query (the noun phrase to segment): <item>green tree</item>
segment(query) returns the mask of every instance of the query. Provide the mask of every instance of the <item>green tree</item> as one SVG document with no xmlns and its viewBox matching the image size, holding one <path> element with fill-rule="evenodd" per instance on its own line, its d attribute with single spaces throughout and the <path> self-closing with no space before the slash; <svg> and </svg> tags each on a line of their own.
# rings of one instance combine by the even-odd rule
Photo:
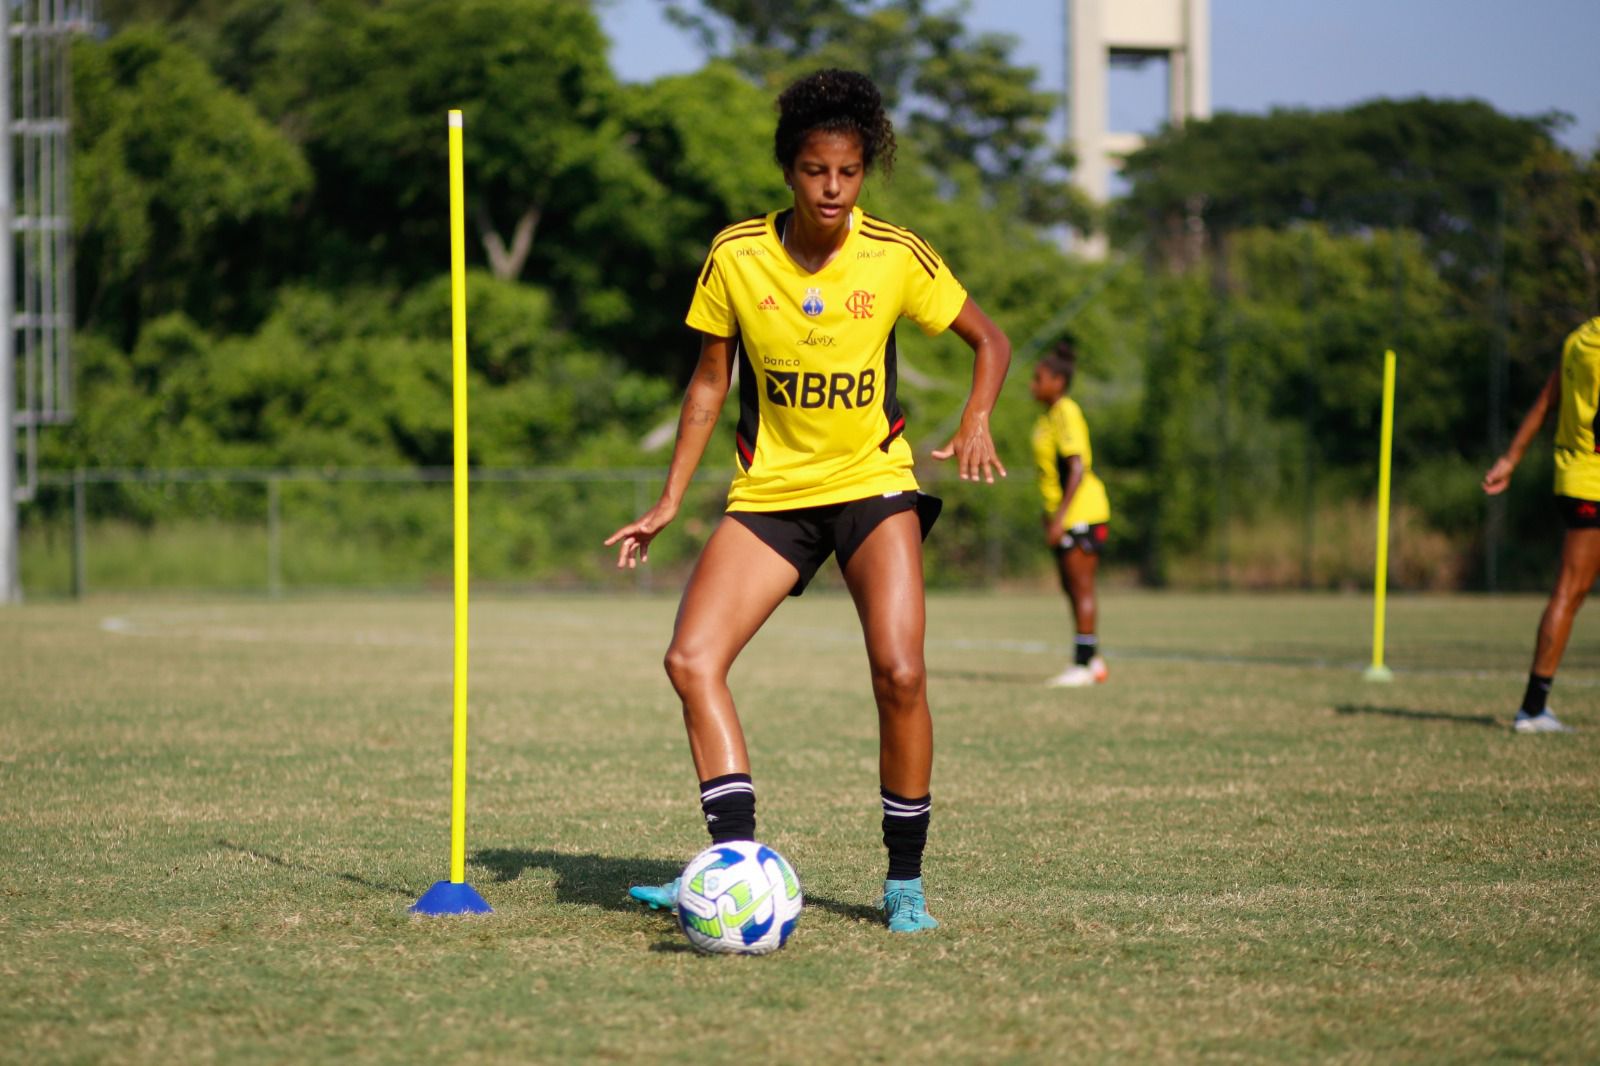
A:
<svg viewBox="0 0 1600 1066">
<path fill-rule="evenodd" d="M 144 321 L 178 310 L 203 323 L 221 325 L 248 322 L 263 309 L 276 276 L 258 253 L 269 232 L 280 228 L 310 183 L 310 173 L 301 152 L 257 113 L 248 101 L 223 87 L 199 58 L 154 30 L 137 28 L 104 41 L 78 40 L 73 50 L 73 187 L 80 324 L 109 330 L 121 343 L 130 344 Z"/>
<path fill-rule="evenodd" d="M 811 0 L 782 4 L 756 0 L 662 0 L 671 19 L 696 33 L 709 53 L 728 57 L 738 68 L 772 91 L 810 70 L 832 66 L 861 70 L 875 81 L 906 136 L 916 141 L 926 164 L 941 173 L 975 167 L 983 179 L 986 194 L 1038 224 L 1088 224 L 1091 213 L 1087 204 L 1062 177 L 1069 158 L 1050 149 L 1047 127 L 1056 98 L 1035 88 L 1036 70 L 1013 63 L 1014 39 L 998 34 L 972 34 L 964 24 L 961 6 L 937 8 L 926 0 Z"/>
<path fill-rule="evenodd" d="M 1506 242 L 1509 313 L 1520 395 L 1531 395 L 1542 383 L 1567 333 L 1583 320 L 1600 313 L 1600 150 L 1585 160 L 1550 144 L 1533 154 L 1509 200 Z"/>
<path fill-rule="evenodd" d="M 1130 189 L 1116 209 L 1117 231 L 1125 240 L 1136 236 L 1167 245 L 1184 240 L 1192 222 L 1202 223 L 1213 245 L 1224 242 L 1228 234 L 1251 225 L 1280 228 L 1299 221 L 1320 222 L 1336 232 L 1399 227 L 1419 232 L 1440 264 L 1455 264 L 1471 275 L 1486 267 L 1502 197 L 1514 186 L 1532 156 L 1550 145 L 1559 117 L 1520 118 L 1503 115 L 1483 102 L 1420 99 L 1378 100 L 1337 111 L 1275 110 L 1265 115 L 1224 114 L 1166 129 L 1129 157 L 1123 169 Z"/>
<path fill-rule="evenodd" d="M 280 120 L 300 133 L 319 178 L 314 212 L 320 225 L 340 240 L 318 245 L 338 272 L 374 270 L 407 283 L 435 272 L 446 247 L 448 187 L 445 160 L 445 112 L 458 107 L 465 114 L 469 223 L 484 260 L 498 278 L 520 278 L 531 261 L 544 281 L 573 265 L 559 256 L 539 256 L 536 245 L 575 248 L 614 232 L 637 247 L 648 225 L 652 182 L 635 164 L 615 117 L 620 91 L 605 61 L 606 43 L 589 6 L 565 0 L 398 0 L 380 5 L 338 0 L 321 5 L 315 18 L 300 22 L 274 61 L 279 68 L 268 81 L 277 87 L 270 102 Z M 636 195 L 638 212 L 617 214 L 596 206 L 595 191 L 620 185 Z"/>
</svg>

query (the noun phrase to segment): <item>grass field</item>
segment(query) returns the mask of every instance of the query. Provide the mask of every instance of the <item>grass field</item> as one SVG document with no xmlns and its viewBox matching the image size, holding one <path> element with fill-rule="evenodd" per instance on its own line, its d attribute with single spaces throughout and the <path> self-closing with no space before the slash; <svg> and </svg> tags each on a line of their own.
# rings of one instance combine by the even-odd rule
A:
<svg viewBox="0 0 1600 1066">
<path fill-rule="evenodd" d="M 869 910 L 881 885 L 874 722 L 852 607 L 839 596 L 811 596 L 783 607 L 735 670 L 760 796 L 761 835 L 795 862 L 809 903 L 790 947 L 767 959 L 704 958 L 689 952 L 672 921 L 626 901 L 629 882 L 667 880 L 705 841 L 676 706 L 659 667 L 675 604 L 670 598 L 496 599 L 475 604 L 468 877 L 497 909 L 493 917 L 414 919 L 405 907 L 448 868 L 451 607 L 445 599 L 194 603 L 106 601 L 0 611 L 0 1059 L 31 1062 L 366 1061 L 1026 1062 L 1103 1060 L 1600 1061 L 1600 607 L 1582 617 L 1553 701 L 1579 734 L 1528 738 L 1509 731 L 1541 603 L 1533 599 L 1415 598 L 1391 604 L 1391 686 L 1361 682 L 1371 606 L 1359 598 L 1123 595 L 1106 597 L 1103 630 L 1113 681 L 1090 693 L 1045 690 L 1070 641 L 1059 596 L 932 597 L 928 658 L 938 740 L 927 882 L 941 931 L 891 939 Z"/>
</svg>

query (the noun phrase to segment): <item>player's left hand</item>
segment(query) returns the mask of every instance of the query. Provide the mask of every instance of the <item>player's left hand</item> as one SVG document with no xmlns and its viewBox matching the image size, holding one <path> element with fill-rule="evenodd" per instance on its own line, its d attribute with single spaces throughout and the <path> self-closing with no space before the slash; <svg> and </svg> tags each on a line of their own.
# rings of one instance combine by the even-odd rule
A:
<svg viewBox="0 0 1600 1066">
<path fill-rule="evenodd" d="M 1505 456 L 1500 456 L 1483 477 L 1482 488 L 1487 495 L 1497 495 L 1503 493 L 1509 486 L 1515 464 Z"/>
<path fill-rule="evenodd" d="M 605 546 L 609 547 L 620 543 L 617 562 L 617 569 L 635 568 L 641 563 L 647 562 L 649 546 L 654 537 L 676 517 L 677 507 L 663 499 L 639 518 L 618 530 L 604 541 Z"/>
<path fill-rule="evenodd" d="M 1003 478 L 1008 474 L 999 459 L 989 430 L 987 415 L 966 415 L 951 440 L 943 447 L 931 452 L 935 460 L 957 459 L 959 474 L 962 480 L 982 480 L 993 484 L 996 472 Z"/>
<path fill-rule="evenodd" d="M 1067 534 L 1064 525 L 1057 521 L 1046 519 L 1046 537 L 1047 545 L 1051 548 L 1059 547 Z"/>
</svg>

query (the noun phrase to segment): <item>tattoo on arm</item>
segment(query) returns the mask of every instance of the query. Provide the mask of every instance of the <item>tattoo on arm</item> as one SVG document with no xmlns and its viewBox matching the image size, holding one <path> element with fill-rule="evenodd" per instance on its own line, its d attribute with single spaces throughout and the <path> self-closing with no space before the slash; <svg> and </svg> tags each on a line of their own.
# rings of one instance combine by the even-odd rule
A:
<svg viewBox="0 0 1600 1066">
<path fill-rule="evenodd" d="M 716 410 L 696 404 L 691 404 L 685 412 L 685 424 L 698 426 L 709 424 L 716 421 L 718 414 Z"/>
</svg>

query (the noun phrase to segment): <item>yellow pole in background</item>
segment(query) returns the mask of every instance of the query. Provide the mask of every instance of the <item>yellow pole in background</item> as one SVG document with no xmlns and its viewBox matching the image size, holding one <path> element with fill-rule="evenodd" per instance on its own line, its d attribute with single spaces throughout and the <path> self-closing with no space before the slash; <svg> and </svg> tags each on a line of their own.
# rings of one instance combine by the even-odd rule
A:
<svg viewBox="0 0 1600 1066">
<path fill-rule="evenodd" d="M 1372 663 L 1363 675 L 1367 681 L 1391 681 L 1393 674 L 1384 664 L 1385 630 L 1389 531 L 1391 471 L 1396 363 L 1395 352 L 1385 351 L 1384 363 L 1377 530 L 1373 648 Z"/>
<path fill-rule="evenodd" d="M 465 804 L 467 748 L 468 612 L 468 454 L 463 143 L 463 116 L 460 110 L 449 111 L 450 230 L 452 295 L 453 495 L 454 515 L 454 658 L 453 691 L 454 723 L 452 799 L 451 882 L 462 885 L 465 879 Z"/>
<path fill-rule="evenodd" d="M 415 912 L 429 914 L 487 912 L 492 909 L 465 880 L 468 640 L 468 451 L 463 137 L 463 116 L 460 110 L 448 111 L 450 240 L 452 315 L 453 497 L 454 519 L 454 646 L 452 790 L 450 880 L 436 883 L 411 909 Z"/>
</svg>

